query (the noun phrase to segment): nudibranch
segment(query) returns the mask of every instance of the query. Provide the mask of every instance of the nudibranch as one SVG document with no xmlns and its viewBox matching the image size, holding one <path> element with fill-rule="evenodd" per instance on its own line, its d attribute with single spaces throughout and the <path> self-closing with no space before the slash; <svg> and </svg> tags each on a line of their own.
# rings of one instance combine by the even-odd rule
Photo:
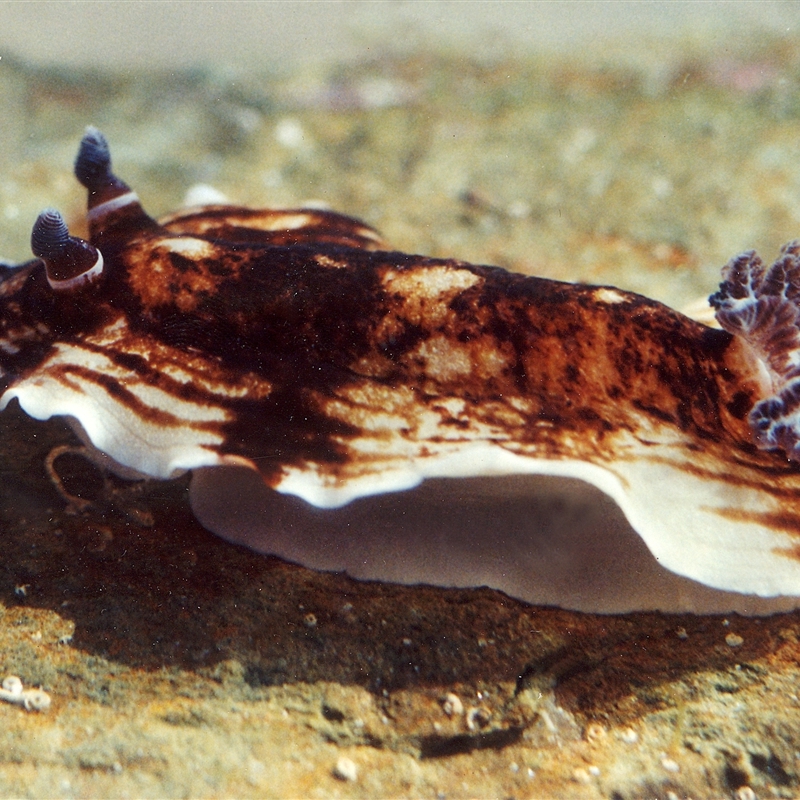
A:
<svg viewBox="0 0 800 800">
<path fill-rule="evenodd" d="M 765 608 L 759 598 L 797 599 L 800 589 L 800 244 L 789 245 L 769 270 L 751 252 L 730 262 L 712 302 L 722 329 L 707 327 L 647 298 L 611 287 L 578 285 L 513 274 L 498 268 L 391 252 L 373 229 L 353 218 L 316 209 L 253 210 L 227 205 L 189 208 L 156 221 L 145 213 L 136 193 L 112 172 L 108 145 L 100 131 L 89 127 L 80 145 L 74 173 L 88 191 L 89 242 L 71 236 L 60 213 L 49 208 L 35 221 L 31 241 L 35 260 L 3 270 L 0 283 L 0 360 L 3 408 L 14 398 L 32 418 L 67 417 L 96 455 L 121 474 L 166 479 L 192 469 L 191 502 L 201 524 L 222 535 L 314 568 L 346 571 L 357 578 L 463 586 L 488 585 L 528 601 L 541 601 L 542 558 L 556 529 L 575 527 L 576 519 L 553 523 L 541 486 L 556 478 L 579 504 L 599 491 L 613 500 L 588 515 L 588 562 L 565 566 L 566 584 L 581 572 L 603 571 L 605 543 L 629 523 L 653 555 L 652 564 L 682 576 L 660 593 L 640 554 L 631 558 L 641 607 L 681 607 L 680 593 L 693 583 L 745 597 L 744 610 Z M 564 603 L 591 608 L 593 601 L 572 597 Z"/>
</svg>

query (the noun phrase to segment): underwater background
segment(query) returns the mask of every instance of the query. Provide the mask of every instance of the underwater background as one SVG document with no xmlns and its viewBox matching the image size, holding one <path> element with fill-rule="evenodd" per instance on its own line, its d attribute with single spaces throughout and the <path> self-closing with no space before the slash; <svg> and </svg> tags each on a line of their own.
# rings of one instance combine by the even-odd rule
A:
<svg viewBox="0 0 800 800">
<path fill-rule="evenodd" d="M 110 140 L 116 168 L 155 216 L 177 209 L 194 186 L 208 184 L 243 205 L 295 206 L 314 199 L 374 225 L 397 250 L 460 259 L 558 279 L 612 284 L 696 311 L 718 284 L 720 266 L 741 250 L 756 248 L 769 260 L 800 231 L 800 3 L 289 2 L 0 3 L 0 258 L 15 264 L 29 258 L 30 227 L 42 207 L 57 206 L 80 236 L 86 197 L 71 174 L 76 147 L 87 123 L 100 127 Z M 756 618 L 647 614 L 604 616 L 532 607 L 489 590 L 447 590 L 360 583 L 251 554 L 204 532 L 187 508 L 185 479 L 99 497 L 84 474 L 74 481 L 95 503 L 87 513 L 70 515 L 43 467 L 51 448 L 76 441 L 61 422 L 36 423 L 12 407 L 0 415 L 0 670 L 48 692 L 53 704 L 43 715 L 0 704 L 0 795 L 24 797 L 659 797 L 793 797 L 800 791 L 799 616 Z"/>
</svg>

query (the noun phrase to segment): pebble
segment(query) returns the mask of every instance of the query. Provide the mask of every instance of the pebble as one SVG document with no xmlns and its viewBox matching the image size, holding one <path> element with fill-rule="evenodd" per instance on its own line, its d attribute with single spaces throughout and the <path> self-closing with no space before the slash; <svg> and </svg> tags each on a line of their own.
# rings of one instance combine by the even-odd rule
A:
<svg viewBox="0 0 800 800">
<path fill-rule="evenodd" d="M 468 729 L 471 731 L 486 727 L 491 719 L 491 715 L 485 708 L 477 707 L 469 708 L 466 719 Z"/>
<path fill-rule="evenodd" d="M 676 761 L 668 757 L 664 756 L 661 760 L 661 764 L 663 768 L 669 772 L 676 773 L 680 771 L 680 767 Z"/>
<path fill-rule="evenodd" d="M 357 768 L 354 762 L 349 758 L 342 756 L 337 761 L 333 769 L 333 775 L 340 780 L 353 782 L 357 780 Z"/>
<path fill-rule="evenodd" d="M 442 706 L 444 713 L 449 717 L 462 715 L 464 710 L 463 704 L 459 697 L 455 693 L 449 692 L 444 698 L 442 702 Z"/>
<path fill-rule="evenodd" d="M 726 635 L 725 640 L 726 644 L 731 647 L 738 647 L 742 645 L 744 641 L 743 637 L 742 637 L 734 633 L 730 633 Z"/>
<path fill-rule="evenodd" d="M 639 741 L 639 736 L 637 732 L 631 728 L 626 728 L 621 731 L 619 735 L 622 741 L 627 744 L 634 744 Z"/>
<path fill-rule="evenodd" d="M 190 207 L 198 205 L 227 204 L 231 202 L 229 198 L 222 192 L 215 187 L 204 183 L 198 183 L 189 187 L 184 196 L 182 202 L 184 207 Z"/>
<path fill-rule="evenodd" d="M 51 704 L 51 697 L 41 689 L 33 689 L 25 690 L 21 681 L 17 676 L 9 675 L 2 682 L 2 688 L 0 688 L 0 700 L 19 705 L 27 711 L 38 711 L 43 712 L 48 710 Z"/>
<path fill-rule="evenodd" d="M 574 781 L 581 784 L 586 785 L 591 783 L 591 777 L 589 773 L 586 769 L 582 768 L 576 768 L 573 772 L 572 776 Z"/>
<path fill-rule="evenodd" d="M 286 117 L 278 121 L 275 127 L 274 135 L 277 141 L 282 145 L 290 149 L 297 149 L 303 146 L 307 135 L 298 119 Z"/>
<path fill-rule="evenodd" d="M 584 737 L 589 743 L 597 742 L 605 738 L 606 735 L 606 731 L 604 727 L 598 723 L 590 723 L 585 730 Z"/>
</svg>

